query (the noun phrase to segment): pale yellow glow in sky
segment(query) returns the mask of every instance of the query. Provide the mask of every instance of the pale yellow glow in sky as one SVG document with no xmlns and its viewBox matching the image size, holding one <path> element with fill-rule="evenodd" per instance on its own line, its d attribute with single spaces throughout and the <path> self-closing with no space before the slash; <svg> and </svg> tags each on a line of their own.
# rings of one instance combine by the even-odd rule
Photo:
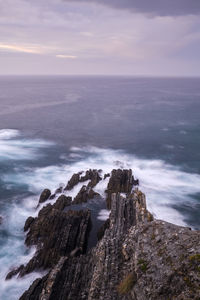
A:
<svg viewBox="0 0 200 300">
<path fill-rule="evenodd" d="M 57 58 L 61 58 L 72 59 L 76 59 L 77 57 L 78 56 L 68 55 L 56 55 Z"/>
<path fill-rule="evenodd" d="M 39 47 L 34 46 L 30 47 L 30 46 L 25 47 L 27 46 L 9 45 L 11 44 L 0 44 L 0 49 L 3 49 L 17 52 L 30 53 L 36 54 L 40 54 L 42 53 L 41 49 L 37 48 Z"/>
</svg>

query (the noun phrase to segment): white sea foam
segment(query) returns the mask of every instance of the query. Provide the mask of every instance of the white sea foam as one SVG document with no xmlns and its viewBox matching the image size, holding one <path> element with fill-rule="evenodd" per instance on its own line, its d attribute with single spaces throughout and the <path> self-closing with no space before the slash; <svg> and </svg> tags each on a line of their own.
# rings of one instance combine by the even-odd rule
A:
<svg viewBox="0 0 200 300">
<path fill-rule="evenodd" d="M 20 132 L 18 130 L 10 129 L 2 129 L 4 130 L 0 130 L 0 161 L 11 160 L 28 160 L 37 158 L 40 154 L 38 150 L 41 148 L 47 147 L 53 144 L 40 139 L 25 139 L 20 136 Z"/>
<path fill-rule="evenodd" d="M 16 137 L 20 135 L 20 132 L 18 130 L 12 129 L 4 129 L 0 130 L 0 140 L 5 140 L 10 139 Z"/>
<path fill-rule="evenodd" d="M 109 217 L 110 211 L 105 209 L 104 209 L 100 210 L 100 211 L 97 218 L 100 220 L 104 221 L 108 219 Z"/>
<path fill-rule="evenodd" d="M 146 193 L 147 201 L 147 205 L 150 211 L 158 218 L 180 225 L 186 225 L 182 214 L 172 208 L 173 205 L 193 203 L 195 200 L 191 197 L 200 191 L 200 175 L 187 173 L 174 166 L 167 164 L 163 161 L 159 160 L 152 160 L 142 159 L 119 150 L 103 149 L 94 147 L 76 148 L 78 147 L 70 149 L 74 152 L 86 156 L 86 158 L 68 165 L 55 166 L 51 166 L 43 168 L 38 168 L 22 174 L 13 175 L 12 179 L 14 183 L 23 182 L 29 186 L 30 191 L 37 192 L 39 193 L 43 188 L 48 187 L 52 189 L 56 189 L 60 183 L 66 183 L 74 173 L 87 170 L 88 168 L 97 169 L 102 169 L 105 173 L 109 173 L 114 168 L 130 168 L 133 170 L 134 176 L 140 180 L 140 189 Z M 106 181 L 102 181 L 96 186 L 95 191 L 103 195 L 108 181 L 108 177 Z M 9 175 L 3 176 L 6 182 L 8 179 Z"/>
<path fill-rule="evenodd" d="M 4 182 L 10 187 L 20 185 L 22 182 L 27 185 L 30 191 L 35 193 L 36 196 L 24 199 L 20 204 L 13 204 L 7 208 L 4 225 L 10 233 L 10 237 L 0 251 L 0 293 L 5 299 L 12 294 L 9 300 L 16 300 L 19 296 L 39 274 L 32 274 L 21 280 L 15 278 L 8 282 L 3 281 L 7 270 L 14 265 L 29 259 L 33 252 L 26 253 L 23 241 L 23 237 L 22 228 L 27 217 L 31 215 L 35 217 L 40 209 L 35 210 L 40 192 L 45 188 L 50 188 L 53 192 L 60 184 L 65 185 L 70 178 L 75 173 L 89 169 L 103 169 L 102 176 L 106 173 L 110 173 L 113 168 L 132 168 L 134 176 L 140 180 L 140 188 L 146 195 L 148 208 L 157 218 L 181 225 L 187 225 L 184 220 L 184 216 L 172 207 L 173 205 L 194 204 L 195 199 L 191 196 L 200 193 L 200 175 L 187 173 L 178 168 L 168 164 L 161 160 L 153 160 L 143 159 L 119 150 L 103 149 L 93 147 L 77 148 L 71 148 L 70 157 L 81 157 L 78 161 L 68 164 L 58 165 L 19 171 L 12 174 L 5 174 L 3 177 Z M 94 190 L 103 196 L 108 182 L 109 178 L 98 183 Z M 98 219 L 105 220 L 109 217 L 109 210 L 99 210 Z M 67 194 L 73 197 L 75 196 L 83 184 L 88 184 L 86 182 L 79 185 Z M 53 201 L 49 201 L 49 203 L 55 203 L 56 197 Z M 31 152 L 31 140 L 29 146 Z M 22 147 L 26 147 L 24 143 Z"/>
<path fill-rule="evenodd" d="M 0 299 L 4 299 L 15 300 L 19 299 L 24 290 L 26 290 L 35 279 L 44 275 L 45 273 L 35 272 L 24 277 L 19 279 L 15 275 L 11 280 L 5 281 L 5 277 L 10 270 L 28 262 L 32 258 L 36 250 L 33 246 L 31 249 L 27 249 L 24 244 L 24 239 L 23 228 L 24 222 L 29 215 L 33 212 L 32 207 L 28 206 L 23 206 L 19 204 L 12 203 L 4 212 L 4 216 L 3 223 L 0 228 L 7 231 L 7 238 L 5 237 L 0 249 Z"/>
</svg>

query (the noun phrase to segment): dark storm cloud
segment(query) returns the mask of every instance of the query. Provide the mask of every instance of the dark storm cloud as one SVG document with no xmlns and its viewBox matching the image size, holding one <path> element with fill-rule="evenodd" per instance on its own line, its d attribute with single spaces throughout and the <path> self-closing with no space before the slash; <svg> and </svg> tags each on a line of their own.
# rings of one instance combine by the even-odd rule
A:
<svg viewBox="0 0 200 300">
<path fill-rule="evenodd" d="M 131 11 L 136 12 L 158 16 L 175 16 L 192 15 L 196 15 L 200 14 L 200 0 L 65 0 L 63 1 L 83 2 L 81 3 L 87 2 L 103 4 L 109 6 L 120 9 L 127 9 Z"/>
</svg>

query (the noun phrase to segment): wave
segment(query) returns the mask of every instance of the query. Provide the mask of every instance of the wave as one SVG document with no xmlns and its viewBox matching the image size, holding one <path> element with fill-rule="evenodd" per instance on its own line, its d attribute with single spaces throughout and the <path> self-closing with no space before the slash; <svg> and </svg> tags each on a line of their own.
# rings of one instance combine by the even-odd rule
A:
<svg viewBox="0 0 200 300">
<path fill-rule="evenodd" d="M 35 159 L 40 155 L 39 150 L 39 149 L 47 147 L 54 144 L 40 139 L 31 139 L 23 138 L 18 130 L 10 129 L 3 129 L 1 130 L 0 131 L 0 161 L 11 160 L 30 160 Z"/>
<path fill-rule="evenodd" d="M 85 171 L 89 168 L 94 169 L 102 169 L 103 173 L 109 173 L 114 168 L 130 168 L 134 171 L 134 176 L 140 180 L 140 189 L 146 194 L 147 200 L 147 207 L 156 217 L 178 225 L 187 225 L 182 214 L 173 208 L 174 205 L 193 203 L 195 200 L 193 195 L 200 193 L 200 175 L 196 174 L 186 173 L 179 168 L 168 164 L 161 160 L 155 160 L 143 159 L 131 154 L 126 153 L 120 150 L 102 149 L 94 147 L 77 148 L 73 147 L 69 156 L 76 154 L 83 158 L 73 163 L 65 164 L 32 169 L 23 173 L 11 174 L 7 174 L 3 177 L 4 181 L 14 184 L 19 184 L 23 182 L 26 184 L 31 192 L 38 193 L 44 188 L 47 187 L 53 190 L 57 188 L 60 184 L 64 185 L 74 173 L 81 171 Z M 95 190 L 103 195 L 106 187 L 106 182 L 101 181 Z"/>
<path fill-rule="evenodd" d="M 20 195 L 16 195 L 16 199 L 12 199 L 11 204 L 6 204 L 3 213 L 4 221 L 0 228 L 2 234 L 3 244 L 0 249 L 0 293 L 4 299 L 12 300 L 16 300 L 30 284 L 35 278 L 43 276 L 40 272 L 29 275 L 24 278 L 19 280 L 14 278 L 10 281 L 4 281 L 5 275 L 9 268 L 29 260 L 34 253 L 34 248 L 27 252 L 24 243 L 23 225 L 27 217 L 31 215 L 35 217 L 39 211 L 35 209 L 37 205 L 40 192 L 45 188 L 49 188 L 53 191 L 60 185 L 64 186 L 74 173 L 85 171 L 90 168 L 95 169 L 102 170 L 102 176 L 107 173 L 111 172 L 113 168 L 132 168 L 135 178 L 139 178 L 140 184 L 140 189 L 146 194 L 147 200 L 147 207 L 153 213 L 155 217 L 179 225 L 188 225 L 183 215 L 174 208 L 174 205 L 180 206 L 184 204 L 188 204 L 192 207 L 195 203 L 194 195 L 200 192 L 200 175 L 187 173 L 183 171 L 179 168 L 168 164 L 161 160 L 152 160 L 138 157 L 121 150 L 105 149 L 90 146 L 86 147 L 72 147 L 69 154 L 62 157 L 65 163 L 61 165 L 52 165 L 45 167 L 20 169 L 16 172 L 2 174 L 2 180 L 7 187 L 13 189 L 20 186 L 23 183 L 33 195 L 19 201 Z M 5 130 L 0 132 L 0 162 L 3 157 L 7 159 L 23 160 L 32 159 L 38 157 L 41 147 L 47 147 L 53 144 L 40 140 L 23 139 L 19 132 L 14 130 Z M 109 178 L 99 182 L 94 190 L 105 197 L 105 191 Z M 98 220 L 104 220 L 108 218 L 109 211 L 100 207 L 97 216 Z M 80 184 L 67 194 L 74 197 L 83 184 Z"/>
</svg>

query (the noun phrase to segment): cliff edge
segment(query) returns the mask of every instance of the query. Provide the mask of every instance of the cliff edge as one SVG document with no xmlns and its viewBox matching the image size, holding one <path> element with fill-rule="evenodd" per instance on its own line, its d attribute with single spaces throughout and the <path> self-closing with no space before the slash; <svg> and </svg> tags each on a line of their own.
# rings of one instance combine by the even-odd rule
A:
<svg viewBox="0 0 200 300">
<path fill-rule="evenodd" d="M 109 177 L 106 193 L 105 202 L 110 210 L 109 218 L 100 229 L 98 235 L 99 239 L 96 246 L 87 251 L 87 242 L 91 226 L 90 210 L 73 211 L 73 200 L 63 194 L 68 189 L 83 181 L 81 173 L 75 175 L 68 184 L 64 191 L 60 190 L 61 194 L 53 205 L 49 204 L 42 208 L 37 218 L 27 220 L 25 228 L 29 230 L 26 239 L 27 246 L 36 245 L 37 251 L 35 255 L 27 265 L 11 271 L 8 275 L 8 279 L 15 275 L 22 276 L 36 269 L 47 269 L 48 273 L 44 277 L 36 279 L 27 291 L 21 296 L 20 300 L 131 300 L 179 300 L 200 299 L 200 232 L 155 219 L 146 207 L 145 195 L 134 185 L 138 185 L 138 181 L 133 178 L 131 170 L 114 170 L 102 178 L 99 170 L 90 170 L 84 176 L 90 181 L 84 188 L 79 196 L 79 203 L 89 201 L 93 197 L 99 197 L 93 189 L 97 183 Z M 70 211 L 65 209 L 70 206 Z"/>
</svg>

